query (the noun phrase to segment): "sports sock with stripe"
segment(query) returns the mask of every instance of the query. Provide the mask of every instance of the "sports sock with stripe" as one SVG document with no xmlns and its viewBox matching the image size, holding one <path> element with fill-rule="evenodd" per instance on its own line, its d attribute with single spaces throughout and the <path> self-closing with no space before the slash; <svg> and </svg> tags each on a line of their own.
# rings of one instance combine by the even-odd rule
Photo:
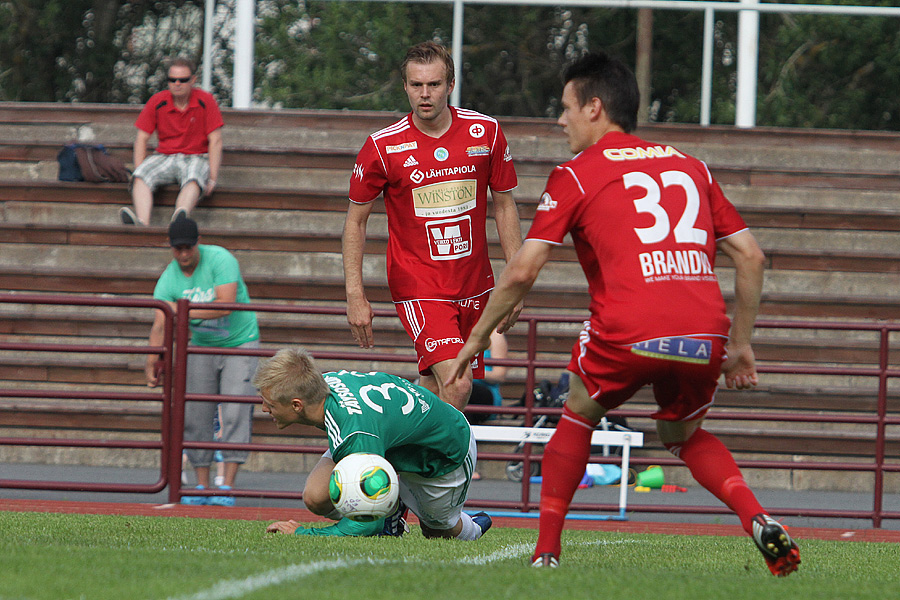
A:
<svg viewBox="0 0 900 600">
<path fill-rule="evenodd" d="M 539 533 L 534 558 L 548 552 L 559 558 L 561 548 L 561 535 L 567 511 L 579 483 L 583 479 L 590 454 L 590 441 L 595 424 L 569 410 L 566 405 L 555 433 L 546 446 L 542 462 L 542 483 L 540 507 Z"/>
<path fill-rule="evenodd" d="M 717 437 L 701 428 L 696 430 L 686 442 L 665 445 L 671 452 L 682 460 L 689 469 L 695 480 L 735 512 L 738 516 L 745 531 L 751 533 L 753 516 L 764 511 L 754 494 L 745 481 L 731 453 Z"/>
<path fill-rule="evenodd" d="M 462 512 L 460 518 L 463 527 L 460 532 L 456 537 L 461 540 L 466 541 L 473 541 L 479 539 L 483 533 L 480 527 L 474 521 L 471 516 L 464 512 Z"/>
</svg>

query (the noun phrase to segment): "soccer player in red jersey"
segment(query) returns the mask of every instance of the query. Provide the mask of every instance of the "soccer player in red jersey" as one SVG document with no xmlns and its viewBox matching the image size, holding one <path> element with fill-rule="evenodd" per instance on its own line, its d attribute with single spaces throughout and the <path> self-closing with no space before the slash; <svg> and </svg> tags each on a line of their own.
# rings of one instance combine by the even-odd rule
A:
<svg viewBox="0 0 900 600">
<path fill-rule="evenodd" d="M 454 359 L 484 306 L 494 282 L 488 251 L 486 228 L 489 188 L 499 237 L 505 257 L 509 260 L 522 244 L 517 208 L 512 195 L 517 179 L 506 138 L 495 118 L 447 104 L 455 83 L 453 59 L 444 47 L 427 41 L 410 48 L 400 69 L 412 112 L 394 124 L 369 136 L 358 155 L 351 179 L 348 210 L 343 233 L 343 256 L 350 329 L 362 348 L 373 347 L 372 310 L 363 286 L 363 254 L 368 220 L 378 196 L 383 195 L 388 223 L 387 276 L 392 298 L 403 325 L 415 344 L 421 385 L 436 393 L 441 399 L 462 410 L 468 402 L 473 378 L 483 377 L 482 356 L 473 357 L 471 369 L 449 386 L 442 384 L 448 376 L 447 365 Z M 504 327 L 512 326 L 522 305 L 504 315 Z"/>
<path fill-rule="evenodd" d="M 569 367 L 571 388 L 560 422 L 544 453 L 538 542 L 532 560 L 537 567 L 558 566 L 565 515 L 589 458 L 591 432 L 606 412 L 621 405 L 643 386 L 651 384 L 659 410 L 653 414 L 661 442 L 685 463 L 696 480 L 736 513 L 775 575 L 784 576 L 798 569 L 799 549 L 781 525 L 768 516 L 745 481 L 729 450 L 701 425 L 713 401 L 720 373 L 729 388 L 746 389 L 757 385 L 758 377 L 750 341 L 762 290 L 764 255 L 734 207 L 725 197 L 705 164 L 669 146 L 650 143 L 630 134 L 637 122 L 638 92 L 635 77 L 623 63 L 600 52 L 583 56 L 566 70 L 560 121 L 575 157 L 552 171 L 526 240 L 501 275 L 487 306 L 451 369 L 456 376 L 471 357 L 488 346 L 490 332 L 533 285 L 553 246 L 560 245 L 569 232 L 588 283 L 591 300 L 590 317 L 574 346 Z M 730 324 L 713 266 L 717 247 L 735 264 L 735 310 Z"/>
</svg>

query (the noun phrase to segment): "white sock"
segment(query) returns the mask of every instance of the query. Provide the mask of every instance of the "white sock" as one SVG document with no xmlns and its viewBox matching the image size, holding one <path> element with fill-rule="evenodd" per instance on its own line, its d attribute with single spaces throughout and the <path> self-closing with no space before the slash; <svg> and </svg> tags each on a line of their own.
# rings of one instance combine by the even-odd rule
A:
<svg viewBox="0 0 900 600">
<path fill-rule="evenodd" d="M 460 532 L 456 537 L 461 540 L 468 541 L 473 541 L 479 539 L 483 533 L 480 526 L 476 523 L 474 521 L 471 516 L 464 512 L 460 515 L 460 520 L 462 524 L 462 528 Z"/>
</svg>

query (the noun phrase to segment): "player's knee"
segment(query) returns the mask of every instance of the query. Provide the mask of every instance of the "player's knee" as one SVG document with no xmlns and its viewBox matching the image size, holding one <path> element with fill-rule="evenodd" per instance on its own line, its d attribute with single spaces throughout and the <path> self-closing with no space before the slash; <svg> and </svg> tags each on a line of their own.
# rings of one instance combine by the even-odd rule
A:
<svg viewBox="0 0 900 600">
<path fill-rule="evenodd" d="M 454 537 L 452 530 L 448 530 L 432 529 L 420 523 L 421 528 L 423 536 L 428 539 L 443 538 L 447 538 Z"/>
<path fill-rule="evenodd" d="M 421 529 L 423 536 L 423 537 L 431 539 L 432 538 L 437 537 L 434 530 L 433 530 L 429 528 L 423 524 L 420 524 Z"/>
<path fill-rule="evenodd" d="M 442 393 L 442 399 L 462 411 L 467 406 L 472 390 L 473 384 L 471 380 L 467 379 L 459 379 L 449 386 L 444 386 Z"/>
<path fill-rule="evenodd" d="M 198 194 L 201 190 L 200 183 L 196 180 L 193 179 L 183 184 L 180 189 L 182 193 L 187 193 Z"/>
</svg>

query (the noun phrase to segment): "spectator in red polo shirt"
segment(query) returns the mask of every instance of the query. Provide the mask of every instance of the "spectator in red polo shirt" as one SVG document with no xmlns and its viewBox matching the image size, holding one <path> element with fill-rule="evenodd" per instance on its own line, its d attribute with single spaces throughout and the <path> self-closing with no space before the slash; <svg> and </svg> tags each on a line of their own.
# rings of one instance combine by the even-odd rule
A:
<svg viewBox="0 0 900 600">
<path fill-rule="evenodd" d="M 190 59 L 180 57 L 170 60 L 167 73 L 168 89 L 154 94 L 144 107 L 135 124 L 138 130 L 134 146 L 134 168 L 131 192 L 134 210 L 126 206 L 120 209 L 122 224 L 149 225 L 154 191 L 160 185 L 177 183 L 180 189 L 172 219 L 180 212 L 190 213 L 202 196 L 208 196 L 215 188 L 222 157 L 222 145 L 221 129 L 224 124 L 219 107 L 211 94 L 194 87 L 196 80 L 196 65 Z M 156 152 L 148 156 L 148 141 L 155 130 L 158 138 Z"/>
</svg>

